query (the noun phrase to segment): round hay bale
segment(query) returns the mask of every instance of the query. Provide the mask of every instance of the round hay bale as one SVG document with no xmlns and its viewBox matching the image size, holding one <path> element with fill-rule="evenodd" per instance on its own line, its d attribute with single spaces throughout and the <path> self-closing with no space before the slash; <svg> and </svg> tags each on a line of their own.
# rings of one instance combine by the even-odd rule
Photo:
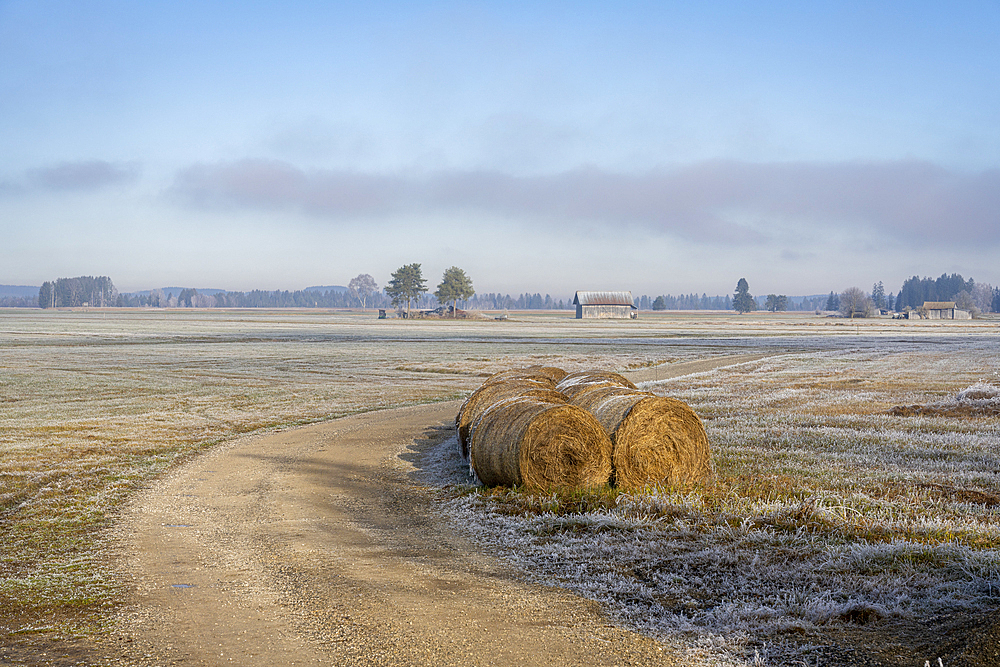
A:
<svg viewBox="0 0 1000 667">
<path fill-rule="evenodd" d="M 481 481 L 488 486 L 524 486 L 535 491 L 558 487 L 589 488 L 606 484 L 611 474 L 611 442 L 604 430 L 594 417 L 583 409 L 563 403 L 555 403 L 530 397 L 513 397 L 497 402 L 477 418 L 473 426 L 470 438 L 470 465 Z"/>
<path fill-rule="evenodd" d="M 582 371 L 568 374 L 556 384 L 556 389 L 565 394 L 570 398 L 579 393 L 596 387 L 613 386 L 625 387 L 633 390 L 637 389 L 635 385 L 625 377 L 611 371 Z"/>
<path fill-rule="evenodd" d="M 567 401 L 574 401 L 581 398 L 586 394 L 596 391 L 609 389 L 612 390 L 620 390 L 633 393 L 641 390 L 631 388 L 610 382 L 599 381 L 591 383 L 579 383 L 566 387 L 565 391 L 560 392 L 566 397 Z"/>
<path fill-rule="evenodd" d="M 545 383 L 549 383 L 554 386 L 557 381 L 552 378 L 561 372 L 564 377 L 565 373 L 559 369 L 550 369 L 540 366 L 509 369 L 495 373 L 487 378 L 482 385 L 484 385 L 515 380 L 532 380 Z"/>
<path fill-rule="evenodd" d="M 545 366 L 538 365 L 536 366 L 529 366 L 526 370 L 545 376 L 554 383 L 560 382 L 568 373 L 564 370 L 557 367 Z"/>
<path fill-rule="evenodd" d="M 644 396 L 629 409 L 613 433 L 613 460 L 615 484 L 622 489 L 634 490 L 650 486 L 691 483 L 706 479 L 711 475 L 710 449 L 706 432 L 700 419 L 688 405 L 676 399 L 656 396 Z"/>
<path fill-rule="evenodd" d="M 532 379 L 514 379 L 484 384 L 468 397 L 461 407 L 456 417 L 456 423 L 461 455 L 468 460 L 469 431 L 475 419 L 495 402 L 515 396 L 532 396 L 556 402 L 565 402 L 565 397 L 555 390 L 552 382 Z"/>
<path fill-rule="evenodd" d="M 600 423 L 614 443 L 614 433 L 634 405 L 643 399 L 654 396 L 653 394 L 617 385 L 591 385 L 587 390 L 577 392 L 568 402 L 584 409 L 591 413 Z"/>
</svg>

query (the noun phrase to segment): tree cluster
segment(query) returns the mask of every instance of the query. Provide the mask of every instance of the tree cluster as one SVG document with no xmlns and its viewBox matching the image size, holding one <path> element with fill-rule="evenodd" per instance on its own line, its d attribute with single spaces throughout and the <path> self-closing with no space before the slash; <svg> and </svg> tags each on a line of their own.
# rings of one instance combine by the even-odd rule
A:
<svg viewBox="0 0 1000 667">
<path fill-rule="evenodd" d="M 391 279 L 385 290 L 393 305 L 399 310 L 406 303 L 405 316 L 409 317 L 411 304 L 414 300 L 418 300 L 428 289 L 419 263 L 411 263 L 401 267 L 391 274 Z M 451 313 L 457 317 L 457 305 L 459 301 L 468 301 L 475 293 L 471 278 L 460 268 L 453 266 L 445 271 L 434 295 L 438 302 L 443 305 L 451 304 Z"/>
<path fill-rule="evenodd" d="M 913 277 L 904 281 L 895 304 L 896 310 L 901 312 L 906 308 L 921 308 L 925 301 L 953 301 L 958 294 L 963 291 L 973 292 L 976 282 L 972 279 L 966 280 L 959 274 L 942 274 L 938 279 Z"/>
<path fill-rule="evenodd" d="M 117 305 L 119 294 L 111 279 L 106 276 L 81 276 L 73 278 L 60 278 L 53 282 L 45 281 L 39 290 L 38 306 L 42 308 L 65 307 L 108 307 Z"/>
<path fill-rule="evenodd" d="M 473 296 L 468 302 L 469 308 L 480 310 L 539 310 L 543 309 L 550 310 L 573 309 L 572 301 L 555 300 L 548 293 L 543 296 L 539 293 L 531 294 L 525 292 L 513 298 L 510 294 L 489 293 Z"/>
<path fill-rule="evenodd" d="M 644 295 L 638 299 L 637 305 L 640 310 L 652 310 L 656 311 L 667 310 L 729 310 L 733 307 L 729 295 L 710 297 L 706 294 L 699 295 L 692 293 L 687 295 L 682 294 L 678 296 L 668 294 L 660 295 L 651 300 L 648 296 Z"/>
<path fill-rule="evenodd" d="M 860 288 L 856 287 L 851 287 L 841 293 L 839 299 L 840 311 L 843 316 L 851 318 L 862 317 L 872 317 L 876 312 L 875 305 L 871 297 Z"/>
<path fill-rule="evenodd" d="M 38 297 L 32 296 L 0 296 L 0 308 L 34 308 L 38 307 Z"/>
<path fill-rule="evenodd" d="M 765 308 L 770 312 L 788 311 L 788 297 L 784 295 L 768 294 L 765 303 Z"/>
</svg>

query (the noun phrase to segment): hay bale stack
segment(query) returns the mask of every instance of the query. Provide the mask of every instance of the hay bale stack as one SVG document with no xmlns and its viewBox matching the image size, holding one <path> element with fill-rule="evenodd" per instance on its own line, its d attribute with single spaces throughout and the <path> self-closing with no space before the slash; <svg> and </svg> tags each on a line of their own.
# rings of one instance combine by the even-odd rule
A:
<svg viewBox="0 0 1000 667">
<path fill-rule="evenodd" d="M 568 373 L 564 370 L 556 367 L 536 365 L 537 366 L 529 366 L 526 370 L 539 374 L 548 378 L 554 383 L 558 383 L 567 376 Z"/>
<path fill-rule="evenodd" d="M 464 459 L 469 459 L 469 439 L 471 426 L 479 416 L 497 402 L 517 396 L 526 396 L 557 403 L 565 403 L 565 397 L 554 389 L 555 385 L 548 380 L 524 379 L 512 379 L 504 381 L 499 381 L 484 384 L 465 400 L 456 417 L 456 424 L 461 453 Z"/>
<path fill-rule="evenodd" d="M 470 437 L 470 464 L 484 485 L 522 486 L 541 491 L 557 487 L 588 488 L 607 484 L 611 473 L 611 442 L 603 428 L 591 414 L 579 407 L 532 397 L 516 396 L 495 403 L 482 413 L 473 424 Z"/>
<path fill-rule="evenodd" d="M 484 381 L 483 385 L 514 380 L 532 380 L 549 383 L 553 385 L 565 376 L 566 372 L 561 369 L 536 365 L 522 368 L 510 369 L 498 372 L 490 376 Z"/>
<path fill-rule="evenodd" d="M 616 485 L 622 489 L 633 490 L 655 485 L 687 484 L 705 480 L 711 476 L 710 449 L 704 426 L 694 411 L 685 403 L 668 397 L 648 396 L 636 402 L 614 432 L 613 462 Z"/>
<path fill-rule="evenodd" d="M 601 387 L 624 387 L 629 389 L 636 390 L 636 386 L 622 375 L 608 371 L 584 371 L 568 374 L 556 384 L 556 389 L 570 398 L 580 393 Z"/>
<path fill-rule="evenodd" d="M 611 438 L 613 446 L 612 460 L 614 482 L 619 488 L 631 490 L 657 485 L 690 483 L 705 479 L 711 474 L 710 451 L 707 435 L 701 421 L 691 408 L 681 401 L 626 388 L 609 386 L 578 393 L 569 403 L 585 409 L 594 415 Z"/>
<path fill-rule="evenodd" d="M 615 385 L 596 385 L 591 387 L 586 391 L 579 391 L 571 398 L 567 399 L 570 404 L 583 408 L 595 417 L 615 443 L 613 435 L 634 405 L 645 398 L 655 396 L 650 393 Z"/>
</svg>

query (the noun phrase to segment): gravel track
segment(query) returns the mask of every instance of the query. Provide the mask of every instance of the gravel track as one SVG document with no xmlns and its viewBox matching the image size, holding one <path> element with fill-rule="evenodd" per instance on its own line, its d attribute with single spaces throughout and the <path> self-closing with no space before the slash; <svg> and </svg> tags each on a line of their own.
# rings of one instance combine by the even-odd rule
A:
<svg viewBox="0 0 1000 667">
<path fill-rule="evenodd" d="M 430 493 L 413 481 L 413 465 L 399 455 L 411 444 L 449 436 L 458 401 L 364 414 L 282 432 L 238 439 L 182 466 L 133 499 L 117 529 L 122 565 L 135 594 L 117 619 L 117 663 L 144 665 L 431 665 L 678 665 L 669 646 L 610 624 L 594 604 L 557 589 L 525 583 L 499 561 L 460 536 L 430 510 Z"/>
</svg>

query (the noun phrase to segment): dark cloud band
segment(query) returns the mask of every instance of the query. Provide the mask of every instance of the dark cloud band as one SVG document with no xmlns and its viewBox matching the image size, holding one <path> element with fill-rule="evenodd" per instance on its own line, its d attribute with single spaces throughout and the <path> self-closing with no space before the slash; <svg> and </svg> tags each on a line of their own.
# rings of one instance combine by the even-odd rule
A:
<svg viewBox="0 0 1000 667">
<path fill-rule="evenodd" d="M 106 186 L 133 182 L 138 176 L 138 167 L 133 164 L 120 164 L 97 160 L 90 161 L 66 162 L 28 172 L 28 181 L 36 187 L 49 190 L 95 190 Z"/>
<path fill-rule="evenodd" d="M 598 169 L 580 169 L 552 175 L 518 176 L 489 171 L 446 171 L 416 175 L 361 174 L 343 171 L 305 171 L 284 162 L 249 160 L 193 166 L 178 174 L 170 192 L 193 205 L 263 208 L 296 208 L 324 218 L 345 219 L 431 212 L 481 212 L 512 219 L 546 220 L 556 225 L 576 221 L 619 227 L 637 226 L 698 241 L 725 244 L 763 241 L 780 230 L 802 228 L 873 231 L 907 245 L 930 241 L 959 244 L 1000 244 L 1000 169 L 970 174 L 951 171 L 923 161 L 759 164 L 728 161 L 713 161 L 637 174 L 616 173 Z"/>
</svg>

